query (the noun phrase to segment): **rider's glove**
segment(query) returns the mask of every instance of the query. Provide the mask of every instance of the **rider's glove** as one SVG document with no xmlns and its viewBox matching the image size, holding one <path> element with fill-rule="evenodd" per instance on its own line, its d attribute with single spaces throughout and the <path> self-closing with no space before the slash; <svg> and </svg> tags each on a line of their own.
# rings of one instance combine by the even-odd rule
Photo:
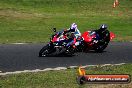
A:
<svg viewBox="0 0 132 88">
<path fill-rule="evenodd" d="M 95 40 L 92 42 L 97 43 L 98 43 L 98 40 Z"/>
</svg>

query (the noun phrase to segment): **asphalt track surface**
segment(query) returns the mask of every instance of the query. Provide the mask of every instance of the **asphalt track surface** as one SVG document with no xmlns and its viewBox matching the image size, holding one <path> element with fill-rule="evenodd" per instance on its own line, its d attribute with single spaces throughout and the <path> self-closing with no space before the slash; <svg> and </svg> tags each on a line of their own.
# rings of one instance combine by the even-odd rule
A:
<svg viewBox="0 0 132 88">
<path fill-rule="evenodd" d="M 38 57 L 38 53 L 40 49 L 45 45 L 43 44 L 24 44 L 20 45 L 12 44 L 1 44 L 0 47 L 0 71 L 4 72 L 17 71 L 29 70 L 40 69 L 50 68 L 61 67 L 75 66 L 84 65 L 91 65 L 106 64 L 110 64 L 127 63 L 132 63 L 132 43 L 130 42 L 111 42 L 108 46 L 103 53 L 96 53 L 92 52 L 84 53 L 76 53 L 75 56 L 71 57 Z"/>
</svg>

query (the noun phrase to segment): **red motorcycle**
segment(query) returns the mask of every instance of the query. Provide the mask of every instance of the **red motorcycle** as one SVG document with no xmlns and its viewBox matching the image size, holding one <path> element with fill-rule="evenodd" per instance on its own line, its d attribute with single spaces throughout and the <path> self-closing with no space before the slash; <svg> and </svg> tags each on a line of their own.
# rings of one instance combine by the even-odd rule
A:
<svg viewBox="0 0 132 88">
<path fill-rule="evenodd" d="M 115 34 L 111 32 L 108 31 L 110 30 L 106 30 L 100 33 L 99 32 L 98 30 L 94 30 L 90 31 L 87 31 L 82 34 L 83 41 L 81 43 L 78 47 L 80 49 L 77 49 L 85 52 L 86 52 L 90 50 L 94 50 L 96 52 L 101 52 L 107 47 L 109 42 L 114 38 L 115 38 Z"/>
</svg>

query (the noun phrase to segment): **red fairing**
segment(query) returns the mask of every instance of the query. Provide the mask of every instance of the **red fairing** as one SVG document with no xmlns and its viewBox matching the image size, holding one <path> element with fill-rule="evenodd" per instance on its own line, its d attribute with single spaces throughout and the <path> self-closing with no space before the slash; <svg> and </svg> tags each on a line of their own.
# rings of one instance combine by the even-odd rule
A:
<svg viewBox="0 0 132 88">
<path fill-rule="evenodd" d="M 52 42 L 55 42 L 59 40 L 59 39 L 57 36 L 59 35 L 55 35 L 52 40 Z M 63 39 L 67 39 L 67 36 L 65 35 L 63 35 Z"/>
<path fill-rule="evenodd" d="M 67 35 L 63 35 L 64 40 L 65 39 L 68 39 Z"/>
<path fill-rule="evenodd" d="M 111 41 L 114 37 L 115 39 L 115 34 L 112 32 L 110 32 L 110 39 Z"/>
<path fill-rule="evenodd" d="M 76 42 L 76 38 L 74 38 L 74 43 L 73 41 L 74 45 Z"/>
<path fill-rule="evenodd" d="M 91 42 L 92 41 L 92 37 L 90 36 L 88 31 L 87 31 L 83 33 L 82 36 L 83 37 L 85 42 Z"/>
<path fill-rule="evenodd" d="M 57 36 L 56 34 L 53 38 L 52 42 L 58 41 L 57 40 Z"/>
</svg>

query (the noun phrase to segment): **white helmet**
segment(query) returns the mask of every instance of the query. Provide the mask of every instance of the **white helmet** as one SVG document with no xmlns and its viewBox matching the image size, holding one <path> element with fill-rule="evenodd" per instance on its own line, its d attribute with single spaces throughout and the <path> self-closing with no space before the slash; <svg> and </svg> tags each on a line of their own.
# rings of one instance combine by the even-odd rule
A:
<svg viewBox="0 0 132 88">
<path fill-rule="evenodd" d="M 75 32 L 76 28 L 77 30 L 77 25 L 74 23 L 72 23 L 70 29 L 71 32 Z"/>
</svg>

